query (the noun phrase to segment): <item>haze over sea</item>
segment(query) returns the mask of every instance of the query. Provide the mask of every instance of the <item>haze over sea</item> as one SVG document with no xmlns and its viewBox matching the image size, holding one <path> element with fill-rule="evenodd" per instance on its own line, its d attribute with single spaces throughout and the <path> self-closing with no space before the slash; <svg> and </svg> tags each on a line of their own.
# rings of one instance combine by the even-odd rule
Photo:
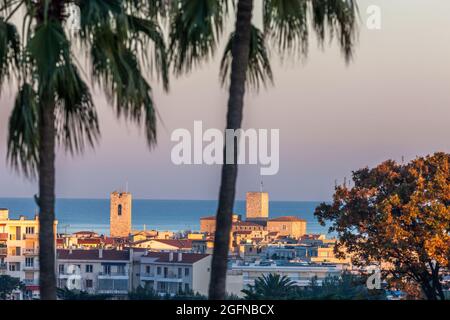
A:
<svg viewBox="0 0 450 320">
<path fill-rule="evenodd" d="M 199 230 L 200 226 L 199 219 L 204 216 L 216 215 L 217 201 L 213 200 L 153 200 L 133 199 L 132 208 L 132 224 L 134 230 L 151 229 L 176 231 L 191 230 Z M 56 217 L 58 221 L 58 232 L 74 232 L 83 230 L 94 231 L 101 234 L 109 235 L 109 213 L 110 209 L 109 199 L 56 199 Z M 313 214 L 315 207 L 321 202 L 303 201 L 299 202 L 287 201 L 269 201 L 270 218 L 289 215 L 297 216 L 307 221 L 307 233 L 327 233 L 327 227 L 320 226 Z M 21 214 L 32 219 L 38 208 L 32 198 L 0 198 L 0 208 L 6 208 L 10 210 L 10 218 L 18 218 Z M 235 213 L 240 214 L 245 218 L 245 201 L 237 200 L 235 206 Z"/>
</svg>

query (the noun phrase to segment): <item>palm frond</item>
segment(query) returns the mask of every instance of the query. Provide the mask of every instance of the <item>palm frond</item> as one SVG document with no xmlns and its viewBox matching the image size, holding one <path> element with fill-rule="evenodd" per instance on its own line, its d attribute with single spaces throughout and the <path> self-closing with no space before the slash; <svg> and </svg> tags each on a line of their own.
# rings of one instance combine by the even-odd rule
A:
<svg viewBox="0 0 450 320">
<path fill-rule="evenodd" d="M 4 21 L 4 19 L 0 17 L 0 91 L 4 81 L 9 79 L 12 73 L 16 71 L 18 67 L 21 52 L 20 47 L 20 38 L 16 28 L 14 25 Z"/>
<path fill-rule="evenodd" d="M 24 173 L 26 177 L 33 178 L 36 173 L 38 161 L 39 135 L 38 128 L 39 114 L 38 99 L 37 94 L 29 83 L 24 83 L 18 92 L 15 101 L 14 107 L 9 120 L 8 141 L 8 146 L 7 157 L 12 167 Z"/>
<path fill-rule="evenodd" d="M 273 73 L 272 71 L 264 33 L 254 26 L 252 24 L 251 36 L 250 40 L 249 63 L 247 71 L 246 85 L 250 88 L 258 90 L 262 84 L 265 88 L 268 83 L 273 83 Z M 228 41 L 220 66 L 220 79 L 223 86 L 228 83 L 230 76 L 233 57 L 232 56 L 232 50 L 235 37 L 235 33 L 232 33 Z"/>
<path fill-rule="evenodd" d="M 178 75 L 189 72 L 195 66 L 211 57 L 215 52 L 219 38 L 222 33 L 228 9 L 227 0 L 174 0 L 172 4 L 170 16 L 169 49 L 169 58 L 173 66 L 174 72 Z"/>
<path fill-rule="evenodd" d="M 156 142 L 156 120 L 154 106 L 151 91 L 151 87 L 143 76 L 136 55 L 123 43 L 119 41 L 117 35 L 109 28 L 98 29 L 94 36 L 94 40 L 91 49 L 91 55 L 93 74 L 94 78 L 104 89 L 111 104 L 115 105 L 117 115 L 127 118 L 140 124 L 144 119 L 147 141 L 150 147 Z"/>
<path fill-rule="evenodd" d="M 97 115 L 88 86 L 81 78 L 77 69 L 71 62 L 58 67 L 55 73 L 55 78 L 56 108 L 56 113 L 57 137 L 60 144 L 71 154 L 80 153 L 84 151 L 86 143 L 93 148 L 99 137 L 100 133 Z"/>
<path fill-rule="evenodd" d="M 167 51 L 163 33 L 159 25 L 152 20 L 139 18 L 138 16 L 127 15 L 131 38 L 134 42 L 140 45 L 134 53 L 137 54 L 141 53 L 142 60 L 148 62 L 149 60 L 149 56 L 153 58 L 150 62 L 150 70 L 156 69 L 156 74 L 162 79 L 163 86 L 166 91 L 168 90 L 169 82 L 169 65 L 167 57 Z M 151 43 L 155 51 L 152 56 L 148 54 L 147 49 Z"/>
<path fill-rule="evenodd" d="M 357 19 L 359 10 L 355 0 L 336 1 L 334 0 L 313 0 L 311 2 L 313 27 L 320 42 L 323 43 L 326 37 L 326 31 L 328 31 L 330 38 L 336 37 L 339 42 L 340 48 L 347 62 L 351 60 L 355 44 L 357 40 L 358 30 Z"/>
<path fill-rule="evenodd" d="M 281 55 L 295 53 L 299 53 L 303 56 L 306 56 L 308 49 L 308 2 L 304 0 L 265 0 L 263 7 L 263 14 L 264 32 L 277 49 Z"/>
</svg>

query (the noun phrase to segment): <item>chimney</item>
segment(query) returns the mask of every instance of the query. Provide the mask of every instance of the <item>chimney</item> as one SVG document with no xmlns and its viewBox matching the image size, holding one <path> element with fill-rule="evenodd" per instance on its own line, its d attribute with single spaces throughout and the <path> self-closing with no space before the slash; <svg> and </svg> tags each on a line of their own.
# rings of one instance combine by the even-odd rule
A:
<svg viewBox="0 0 450 320">
<path fill-rule="evenodd" d="M 178 262 L 181 262 L 182 260 L 182 252 L 178 252 Z"/>
<path fill-rule="evenodd" d="M 169 252 L 169 261 L 173 261 L 173 252 Z"/>
<path fill-rule="evenodd" d="M 99 258 L 102 259 L 103 257 L 103 249 L 99 249 L 98 251 L 99 255 Z"/>
</svg>

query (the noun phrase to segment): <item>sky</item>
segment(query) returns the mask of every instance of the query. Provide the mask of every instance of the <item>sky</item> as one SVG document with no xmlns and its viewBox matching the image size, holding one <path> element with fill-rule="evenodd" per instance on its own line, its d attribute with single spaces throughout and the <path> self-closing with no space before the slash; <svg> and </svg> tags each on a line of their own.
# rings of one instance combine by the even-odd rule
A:
<svg viewBox="0 0 450 320">
<path fill-rule="evenodd" d="M 264 189 L 270 193 L 271 200 L 313 201 L 331 199 L 335 181 L 341 182 L 355 170 L 367 166 L 371 167 L 387 159 L 406 160 L 438 151 L 450 152 L 450 2 L 446 0 L 360 0 L 361 22 L 360 36 L 353 62 L 346 66 L 336 45 L 326 45 L 323 51 L 312 40 L 308 60 L 303 63 L 293 60 L 283 61 L 272 51 L 271 59 L 275 76 L 275 85 L 257 93 L 251 91 L 245 99 L 243 128 L 280 129 L 280 169 L 277 175 L 263 177 Z M 202 120 L 205 128 L 225 128 L 227 91 L 219 86 L 218 73 L 220 49 L 215 58 L 199 67 L 191 74 L 178 78 L 171 77 L 170 93 L 164 93 L 156 80 L 152 82 L 154 97 L 161 120 L 158 126 L 158 144 L 152 151 L 147 148 L 143 132 L 132 124 L 117 119 L 100 90 L 94 89 L 95 102 L 99 113 L 102 135 L 99 145 L 81 156 L 69 157 L 59 150 L 57 157 L 57 196 L 65 198 L 107 198 L 112 190 L 128 188 L 135 198 L 156 199 L 217 199 L 220 181 L 220 166 L 194 165 L 175 166 L 169 157 L 175 143 L 169 140 L 172 130 L 183 128 L 193 131 L 193 121 Z M 37 182 L 27 180 L 8 166 L 6 160 L 7 123 L 14 97 L 14 87 L 2 91 L 0 102 L 0 197 L 32 197 L 37 191 Z M 259 190 L 261 179 L 258 166 L 246 165 L 240 167 L 237 188 L 237 199 L 244 199 L 246 191 Z M 381 6 L 382 30 L 369 30 L 364 26 L 367 18 L 366 10 L 369 5 Z M 258 23 L 260 17 L 257 13 L 254 21 Z"/>
</svg>

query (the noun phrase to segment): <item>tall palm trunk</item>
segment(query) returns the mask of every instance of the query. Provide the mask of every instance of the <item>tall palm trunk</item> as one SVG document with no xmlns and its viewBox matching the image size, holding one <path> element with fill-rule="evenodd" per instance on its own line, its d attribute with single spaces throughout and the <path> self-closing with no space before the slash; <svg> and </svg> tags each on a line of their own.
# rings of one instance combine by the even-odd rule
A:
<svg viewBox="0 0 450 320">
<path fill-rule="evenodd" d="M 221 182 L 216 222 L 216 226 L 213 257 L 212 260 L 212 268 L 209 291 L 209 299 L 224 299 L 226 292 L 226 277 L 232 217 L 238 168 L 237 163 L 237 148 L 238 144 L 235 138 L 234 149 L 234 164 L 224 164 L 222 168 Z M 232 63 L 227 116 L 227 123 L 226 128 L 235 130 L 241 128 L 246 80 L 246 73 L 249 60 L 251 29 L 251 24 L 253 5 L 253 0 L 238 0 L 237 13 L 235 32 L 235 37 L 232 50 L 232 55 L 233 59 Z M 224 150 L 224 160 L 226 153 L 226 144 Z"/>
<path fill-rule="evenodd" d="M 55 209 L 55 141 L 56 137 L 55 116 L 55 108 L 53 103 L 49 103 L 41 108 L 39 127 L 39 196 L 38 204 L 40 209 L 39 214 L 39 259 L 40 281 L 40 291 L 41 299 L 46 300 L 56 300 L 55 256 L 55 236 L 54 231 Z"/>
</svg>

